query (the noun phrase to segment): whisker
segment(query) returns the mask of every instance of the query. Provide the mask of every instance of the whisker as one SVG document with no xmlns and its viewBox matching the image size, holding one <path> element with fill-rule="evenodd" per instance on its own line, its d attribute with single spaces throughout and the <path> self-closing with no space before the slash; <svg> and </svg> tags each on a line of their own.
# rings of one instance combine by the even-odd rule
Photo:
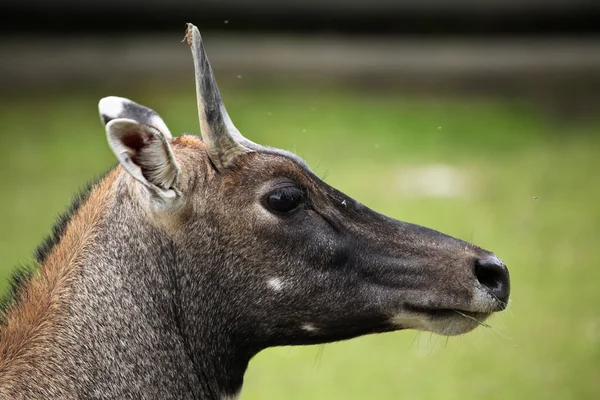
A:
<svg viewBox="0 0 600 400">
<path fill-rule="evenodd" d="M 509 336 L 505 328 L 506 327 L 502 327 L 496 326 L 496 329 L 494 329 L 495 333 L 500 337 L 505 340 L 511 341 L 515 340 L 513 338 Z"/>
<path fill-rule="evenodd" d="M 489 293 L 490 294 L 499 302 L 505 306 L 508 306 L 508 303 L 501 300 L 492 292 L 490 290 Z"/>
<path fill-rule="evenodd" d="M 504 343 L 500 340 L 501 338 L 497 331 L 494 329 L 493 329 L 490 331 L 492 335 L 498 344 L 502 344 Z"/>
<path fill-rule="evenodd" d="M 492 328 L 491 326 L 469 315 L 457 310 L 453 310 L 453 311 L 466 318 L 470 319 L 487 328 Z"/>
<path fill-rule="evenodd" d="M 312 372 L 316 367 L 320 366 L 325 345 L 319 345 L 317 349 L 317 354 L 316 352 L 315 358 L 312 365 L 311 370 Z"/>
<path fill-rule="evenodd" d="M 417 331 L 417 333 L 413 338 L 413 339 L 410 344 L 408 350 L 411 350 L 413 346 L 417 340 L 417 339 L 419 336 L 421 332 L 419 331 Z"/>
<path fill-rule="evenodd" d="M 508 308 L 508 302 L 505 302 L 499 299 L 498 298 L 494 293 L 490 292 L 491 295 L 499 302 L 503 305 L 505 306 L 505 310 L 512 316 L 513 316 L 512 309 L 510 308 Z"/>
<path fill-rule="evenodd" d="M 287 358 L 292 350 L 294 348 L 291 346 L 289 346 L 287 352 L 285 354 L 284 358 Z"/>
<path fill-rule="evenodd" d="M 433 332 L 429 332 L 429 335 L 427 343 L 428 355 L 432 354 L 431 353 L 431 348 L 432 350 L 431 343 L 433 335 Z"/>
<path fill-rule="evenodd" d="M 511 309 L 508 308 L 508 302 L 505 302 L 499 299 L 495 294 L 490 291 L 487 292 L 492 296 L 500 303 L 506 307 L 505 309 L 506 309 L 511 316 L 513 315 Z M 469 289 L 466 285 L 466 284 L 461 281 L 455 276 L 453 276 L 454 280 L 465 289 L 469 290 Z"/>
<path fill-rule="evenodd" d="M 436 335 L 432 345 L 429 347 L 428 358 L 432 354 L 436 346 L 437 342 L 437 341 L 439 337 L 440 336 Z M 433 337 L 433 333 L 431 333 L 429 338 L 428 345 L 431 343 L 431 338 Z"/>
</svg>

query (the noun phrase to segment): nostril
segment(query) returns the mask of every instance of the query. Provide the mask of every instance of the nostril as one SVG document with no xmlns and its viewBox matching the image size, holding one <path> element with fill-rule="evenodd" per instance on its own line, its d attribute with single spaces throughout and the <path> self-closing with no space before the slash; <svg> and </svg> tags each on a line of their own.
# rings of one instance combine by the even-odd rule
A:
<svg viewBox="0 0 600 400">
<path fill-rule="evenodd" d="M 478 280 L 481 284 L 493 290 L 498 288 L 501 284 L 501 271 L 494 266 L 484 265 L 477 263 L 475 267 L 475 273 Z"/>
<path fill-rule="evenodd" d="M 509 274 L 507 268 L 496 256 L 487 256 L 479 259 L 475 261 L 475 275 L 478 281 L 490 291 L 497 299 L 503 303 L 507 303 L 510 289 Z"/>
</svg>

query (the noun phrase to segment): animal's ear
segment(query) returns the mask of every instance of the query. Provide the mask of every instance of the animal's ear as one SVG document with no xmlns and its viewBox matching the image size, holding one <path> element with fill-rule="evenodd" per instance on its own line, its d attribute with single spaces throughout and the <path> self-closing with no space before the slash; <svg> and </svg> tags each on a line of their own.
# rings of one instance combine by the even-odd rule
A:
<svg viewBox="0 0 600 400">
<path fill-rule="evenodd" d="M 130 100 L 125 98 L 113 96 L 109 96 L 101 99 L 98 106 L 102 122 L 106 125 L 112 120 L 122 118 L 130 119 L 153 127 L 160 131 L 166 139 L 171 139 L 172 135 L 162 118 L 153 110 Z"/>
<path fill-rule="evenodd" d="M 170 200 L 178 197 L 179 192 L 177 188 L 180 171 L 168 141 L 156 128 L 131 119 L 119 118 L 110 121 L 106 126 L 106 131 L 109 144 L 121 164 L 129 174 L 149 189 L 151 193 L 164 200 Z"/>
</svg>

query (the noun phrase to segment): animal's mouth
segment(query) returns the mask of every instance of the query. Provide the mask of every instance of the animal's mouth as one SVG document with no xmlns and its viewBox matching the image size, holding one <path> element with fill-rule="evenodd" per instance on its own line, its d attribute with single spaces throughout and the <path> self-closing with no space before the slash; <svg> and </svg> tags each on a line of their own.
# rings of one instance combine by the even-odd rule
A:
<svg viewBox="0 0 600 400">
<path fill-rule="evenodd" d="M 406 305 L 405 309 L 410 312 L 420 314 L 424 314 L 432 318 L 438 318 L 453 317 L 462 316 L 466 318 L 470 317 L 475 319 L 481 321 L 481 322 L 492 314 L 491 312 L 477 312 L 473 311 L 449 308 L 434 308 L 411 305 Z"/>
</svg>

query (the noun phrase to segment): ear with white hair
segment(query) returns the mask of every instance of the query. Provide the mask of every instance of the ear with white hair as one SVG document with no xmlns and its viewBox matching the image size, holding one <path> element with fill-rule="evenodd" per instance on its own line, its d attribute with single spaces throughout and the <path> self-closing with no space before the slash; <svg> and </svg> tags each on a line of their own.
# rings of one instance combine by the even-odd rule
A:
<svg viewBox="0 0 600 400">
<path fill-rule="evenodd" d="M 118 118 L 107 122 L 106 131 L 109 144 L 124 169 L 134 178 L 146 187 L 155 199 L 160 199 L 165 206 L 171 203 L 175 199 L 181 196 L 177 188 L 179 181 L 180 170 L 168 141 L 159 130 L 152 126 L 144 124 L 132 119 Z"/>
<path fill-rule="evenodd" d="M 160 131 L 166 139 L 171 139 L 172 135 L 162 118 L 153 110 L 126 98 L 113 96 L 109 96 L 101 99 L 98 106 L 101 119 L 104 125 L 115 119 L 124 118 L 133 120 L 153 127 Z"/>
</svg>

